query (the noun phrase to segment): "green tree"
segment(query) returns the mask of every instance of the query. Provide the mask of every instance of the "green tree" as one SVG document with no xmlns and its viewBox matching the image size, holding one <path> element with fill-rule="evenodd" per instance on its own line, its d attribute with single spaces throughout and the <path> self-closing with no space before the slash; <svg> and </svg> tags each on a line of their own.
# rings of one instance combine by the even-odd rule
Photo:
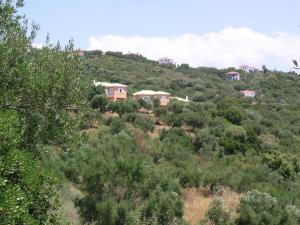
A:
<svg viewBox="0 0 300 225">
<path fill-rule="evenodd" d="M 238 108 L 234 107 L 231 107 L 225 111 L 225 118 L 231 122 L 232 123 L 238 125 L 241 123 L 242 119 L 242 113 Z"/>
<path fill-rule="evenodd" d="M 91 100 L 91 107 L 94 109 L 98 109 L 102 112 L 105 112 L 107 103 L 108 103 L 108 98 L 107 100 L 106 96 L 102 95 L 95 95 Z"/>
<path fill-rule="evenodd" d="M 204 115 L 199 112 L 193 112 L 185 115 L 185 119 L 184 120 L 186 124 L 191 126 L 194 128 L 192 129 L 199 128 L 203 128 L 205 127 L 207 123 L 207 119 L 205 115 Z"/>
<path fill-rule="evenodd" d="M 229 223 L 230 216 L 228 212 L 226 212 L 224 207 L 224 203 L 222 199 L 215 199 L 210 205 L 210 206 L 205 216 L 205 217 L 204 221 L 200 221 L 203 223 L 201 224 L 205 224 L 220 225 L 228 225 Z"/>
<path fill-rule="evenodd" d="M 24 17 L 17 14 L 19 9 L 23 4 L 22 0 L 15 1 L 8 0 L 0 2 L 0 126 L 0 220 L 2 224 L 59 224 L 56 215 L 56 204 L 54 192 L 55 186 L 54 181 L 40 165 L 39 160 L 39 153 L 36 148 L 37 144 L 57 145 L 66 149 L 75 139 L 77 113 L 70 117 L 70 110 L 78 111 L 83 103 L 85 89 L 81 84 L 81 60 L 76 56 L 72 56 L 73 46 L 72 42 L 63 50 L 58 46 L 51 45 L 48 38 L 45 46 L 41 49 L 33 49 L 32 45 L 38 26 L 34 25 L 30 31 Z"/>
<path fill-rule="evenodd" d="M 266 74 L 268 71 L 267 67 L 265 66 L 267 65 L 263 65 L 262 68 L 264 74 Z"/>
<path fill-rule="evenodd" d="M 252 225 L 270 225 L 268 224 L 276 225 L 280 225 L 280 218 L 282 214 L 278 205 L 278 200 L 270 195 L 271 194 L 260 192 L 255 190 L 249 192 L 244 196 L 242 197 L 239 209 L 239 216 L 237 220 L 237 225 L 245 225 L 243 224 Z"/>
</svg>

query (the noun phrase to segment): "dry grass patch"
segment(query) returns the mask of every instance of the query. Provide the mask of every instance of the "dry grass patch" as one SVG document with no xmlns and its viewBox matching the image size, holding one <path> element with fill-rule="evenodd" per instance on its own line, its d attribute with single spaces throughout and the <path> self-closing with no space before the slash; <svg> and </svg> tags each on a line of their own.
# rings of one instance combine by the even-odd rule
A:
<svg viewBox="0 0 300 225">
<path fill-rule="evenodd" d="M 205 218 L 205 215 L 209 208 L 210 204 L 215 198 L 220 197 L 224 200 L 225 209 L 226 209 L 234 219 L 237 215 L 236 210 L 238 206 L 240 201 L 241 195 L 233 191 L 228 188 L 221 188 L 218 193 L 213 193 L 207 188 L 202 187 L 200 188 L 187 188 L 183 190 L 184 194 L 184 219 L 189 223 L 193 225 L 198 224 L 200 220 Z"/>
<path fill-rule="evenodd" d="M 170 126 L 162 125 L 155 125 L 154 128 L 155 129 L 151 132 L 149 132 L 149 136 L 152 138 L 156 138 L 158 137 L 160 133 L 163 129 L 168 130 L 170 129 Z"/>
<path fill-rule="evenodd" d="M 75 209 L 74 201 L 76 197 L 82 197 L 85 195 L 71 183 L 66 183 L 60 191 L 59 194 L 62 205 L 61 206 L 62 214 L 67 223 L 74 225 L 79 225 L 81 224 L 80 220 L 80 216 L 76 207 Z"/>
</svg>

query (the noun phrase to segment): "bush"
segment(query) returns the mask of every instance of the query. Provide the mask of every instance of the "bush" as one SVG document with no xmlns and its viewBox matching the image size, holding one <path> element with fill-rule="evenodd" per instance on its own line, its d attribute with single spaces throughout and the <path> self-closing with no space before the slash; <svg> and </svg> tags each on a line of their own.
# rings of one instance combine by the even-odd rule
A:
<svg viewBox="0 0 300 225">
<path fill-rule="evenodd" d="M 224 203 L 222 199 L 215 199 L 210 205 L 207 213 L 206 213 L 204 221 L 202 221 L 202 224 L 220 225 L 228 225 L 229 223 L 230 216 L 228 212 L 226 212 L 224 207 Z"/>
<path fill-rule="evenodd" d="M 116 112 L 117 113 L 120 115 L 124 114 L 125 113 L 130 113 L 137 112 L 139 108 L 139 104 L 135 101 L 131 100 L 128 100 L 123 102 L 117 101 L 115 102 L 111 101 L 108 103 L 106 107 L 108 111 Z"/>
<path fill-rule="evenodd" d="M 280 218 L 281 212 L 276 198 L 274 198 L 269 194 L 255 190 L 249 192 L 244 196 L 242 198 L 240 203 L 239 212 L 239 216 L 237 220 L 237 225 L 245 225 L 243 224 L 252 225 L 265 224 L 269 224 L 280 225 Z"/>
<path fill-rule="evenodd" d="M 91 100 L 91 107 L 94 109 L 99 109 L 101 112 L 105 112 L 107 103 L 108 103 L 108 100 L 106 96 L 102 95 L 95 95 Z"/>
<path fill-rule="evenodd" d="M 242 112 L 238 109 L 234 107 L 230 107 L 229 109 L 225 111 L 225 118 L 232 123 L 238 125 L 241 123 L 242 119 Z"/>
<path fill-rule="evenodd" d="M 152 108 L 152 104 L 151 100 L 147 100 L 140 98 L 139 100 L 138 98 L 138 102 L 140 106 L 141 107 L 147 109 L 151 109 Z"/>
<path fill-rule="evenodd" d="M 181 115 L 177 115 L 172 113 L 169 113 L 165 115 L 162 117 L 163 121 L 167 124 L 166 125 L 174 127 L 181 127 L 183 122 L 182 116 Z"/>
<path fill-rule="evenodd" d="M 207 123 L 208 122 L 206 116 L 204 115 L 200 115 L 202 114 L 198 112 L 194 112 L 192 113 L 186 114 L 184 120 L 186 124 L 191 126 L 194 128 L 192 129 L 199 128 L 200 128 L 200 129 L 205 127 Z"/>
<path fill-rule="evenodd" d="M 120 119 L 118 118 L 114 118 L 114 120 L 113 118 L 109 124 L 111 131 L 112 134 L 117 134 L 126 128 L 126 124 Z"/>
<path fill-rule="evenodd" d="M 206 96 L 202 95 L 196 95 L 193 97 L 193 101 L 196 102 L 203 102 L 207 101 L 208 98 Z"/>
<path fill-rule="evenodd" d="M 176 114 L 179 114 L 183 112 L 183 108 L 184 108 L 182 103 L 178 101 L 171 101 L 171 102 L 168 106 L 168 110 Z"/>
<path fill-rule="evenodd" d="M 299 174 L 300 170 L 300 160 L 298 156 L 292 154 L 286 153 L 282 153 L 273 151 L 273 152 L 264 155 L 263 158 L 263 162 L 267 164 L 267 165 L 272 171 L 276 171 L 279 174 L 285 179 L 295 179 L 298 174 Z"/>
<path fill-rule="evenodd" d="M 174 223 L 172 222 L 176 222 L 176 218 L 181 218 L 183 215 L 183 204 L 182 200 L 179 200 L 176 193 L 169 192 L 165 192 L 159 188 L 155 190 L 154 191 L 146 202 L 144 207 L 142 210 L 142 217 L 150 218 L 153 217 L 157 217 L 157 220 L 158 224 L 164 225 L 168 225 Z"/>
<path fill-rule="evenodd" d="M 147 118 L 144 118 L 140 116 L 137 116 L 134 122 L 133 121 L 133 126 L 142 130 L 145 132 L 150 131 L 152 132 L 154 129 L 154 122 L 151 120 Z"/>
</svg>

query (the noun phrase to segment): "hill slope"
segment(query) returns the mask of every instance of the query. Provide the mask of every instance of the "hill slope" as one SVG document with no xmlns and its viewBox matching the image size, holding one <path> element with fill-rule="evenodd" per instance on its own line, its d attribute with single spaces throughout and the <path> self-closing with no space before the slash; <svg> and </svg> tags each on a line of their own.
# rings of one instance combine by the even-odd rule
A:
<svg viewBox="0 0 300 225">
<path fill-rule="evenodd" d="M 241 81 L 231 81 L 223 76 L 229 69 L 220 70 L 213 68 L 191 68 L 186 65 L 176 66 L 163 66 L 139 56 L 125 56 L 118 53 L 110 53 L 96 56 L 91 53 L 87 55 L 84 77 L 92 87 L 92 80 L 124 83 L 128 85 L 129 94 L 144 89 L 160 90 L 169 92 L 174 96 L 184 97 L 189 96 L 192 101 L 188 104 L 172 101 L 167 108 L 160 108 L 151 103 L 148 107 L 152 113 L 148 114 L 142 113 L 140 109 L 142 105 L 130 99 L 124 102 L 110 102 L 104 101 L 101 94 L 94 93 L 96 101 L 100 100 L 104 107 L 98 109 L 97 105 L 86 114 L 82 132 L 87 134 L 87 142 L 63 156 L 62 169 L 65 175 L 84 195 L 77 199 L 76 203 L 81 219 L 85 222 L 101 224 L 185 224 L 184 218 L 194 217 L 193 222 L 205 215 L 210 225 L 214 220 L 208 215 L 219 215 L 235 224 L 261 224 L 268 220 L 276 218 L 271 224 L 299 224 L 300 218 L 296 213 L 300 206 L 300 96 L 299 89 L 300 79 L 296 74 L 270 71 L 266 74 L 260 73 L 249 74 L 241 71 Z M 208 213 L 194 211 L 184 212 L 184 209 L 198 210 L 202 207 L 187 207 L 190 202 L 184 202 L 184 194 L 191 190 L 207 190 L 213 197 L 218 196 L 223 197 L 228 202 L 224 196 L 217 193 L 225 186 L 225 190 L 232 189 L 237 197 L 234 206 L 238 208 L 239 214 L 226 212 L 219 201 L 206 198 L 201 192 L 197 197 L 198 191 L 193 191 L 193 198 L 208 200 L 212 203 Z M 257 97 L 251 99 L 243 97 L 238 91 L 246 89 L 257 90 Z M 237 204 L 241 195 L 241 205 Z M 207 210 L 208 202 L 203 209 Z M 196 206 L 202 205 L 192 202 Z"/>
</svg>

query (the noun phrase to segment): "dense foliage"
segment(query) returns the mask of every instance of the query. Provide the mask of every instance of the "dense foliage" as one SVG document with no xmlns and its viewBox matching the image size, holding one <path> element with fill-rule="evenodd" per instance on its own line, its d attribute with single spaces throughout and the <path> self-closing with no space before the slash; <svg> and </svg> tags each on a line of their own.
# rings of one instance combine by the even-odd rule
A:
<svg viewBox="0 0 300 225">
<path fill-rule="evenodd" d="M 219 70 L 211 68 L 192 68 L 184 64 L 176 68 L 161 66 L 152 61 L 146 61 L 110 54 L 95 57 L 87 62 L 86 78 L 92 80 L 119 82 L 127 84 L 129 93 L 143 89 L 149 89 L 167 91 L 173 95 L 181 97 L 188 96 L 194 101 L 187 103 L 172 101 L 167 108 L 159 108 L 155 103 L 151 104 L 140 101 L 134 110 L 124 110 L 131 101 L 120 103 L 108 103 L 106 110 L 116 112 L 120 115 L 119 123 L 126 122 L 126 126 L 119 126 L 123 130 L 132 129 L 130 125 L 151 133 L 152 129 L 134 123 L 141 118 L 151 121 L 155 125 L 168 127 L 162 130 L 157 138 L 152 138 L 142 135 L 146 140 L 140 140 L 140 135 L 135 136 L 139 154 L 146 156 L 158 168 L 170 173 L 169 181 L 177 180 L 182 188 L 189 186 L 209 186 L 213 192 L 220 185 L 228 186 L 238 192 L 244 193 L 248 191 L 259 190 L 248 195 L 268 195 L 276 200 L 276 212 L 279 218 L 265 219 L 272 216 L 272 212 L 269 216 L 253 215 L 249 216 L 243 199 L 239 209 L 240 217 L 233 221 L 227 213 L 219 214 L 223 209 L 220 202 L 216 202 L 211 208 L 219 213 L 210 212 L 207 222 L 215 220 L 215 224 L 235 223 L 240 224 L 252 224 L 254 220 L 258 224 L 298 224 L 297 216 L 292 218 L 287 216 L 292 212 L 287 212 L 286 205 L 298 212 L 299 203 L 299 151 L 300 145 L 299 114 L 300 104 L 297 90 L 300 83 L 300 79 L 296 74 L 271 71 L 247 73 L 240 70 L 242 81 L 230 81 L 223 75 L 229 70 Z M 257 96 L 252 99 L 243 97 L 238 91 L 246 89 L 252 89 L 257 91 Z M 139 107 L 154 111 L 150 115 L 138 113 Z M 134 215 L 140 215 L 142 211 L 138 210 Z M 254 202 L 260 198 L 254 197 Z M 108 124 L 104 120 L 100 123 Z M 259 213 L 265 214 L 260 209 Z M 109 125 L 111 130 L 114 126 Z"/>
<path fill-rule="evenodd" d="M 0 1 L 0 136 L 0 224 L 61 224 L 57 211 L 56 178 L 45 168 L 40 163 L 40 152 L 37 146 L 44 145 L 54 145 L 67 150 L 77 135 L 75 128 L 77 123 L 76 115 L 70 117 L 70 110 L 73 106 L 78 109 L 84 101 L 84 90 L 81 86 L 80 75 L 80 64 L 78 58 L 68 56 L 72 50 L 72 44 L 62 51 L 59 46 L 53 46 L 47 41 L 45 47 L 39 50 L 33 49 L 32 44 L 37 28 L 36 24 L 29 31 L 25 18 L 17 14 L 17 10 L 23 6 L 23 1 Z"/>
</svg>

